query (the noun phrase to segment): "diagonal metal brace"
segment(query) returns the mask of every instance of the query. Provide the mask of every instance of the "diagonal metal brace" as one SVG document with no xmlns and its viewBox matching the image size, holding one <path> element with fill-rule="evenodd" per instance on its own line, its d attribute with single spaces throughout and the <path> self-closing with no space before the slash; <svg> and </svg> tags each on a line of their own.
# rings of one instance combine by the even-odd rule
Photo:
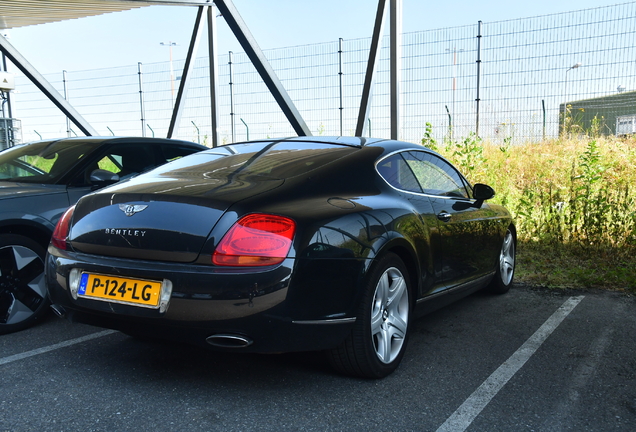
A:
<svg viewBox="0 0 636 432">
<path fill-rule="evenodd" d="M 380 54 L 383 33 L 385 22 L 385 15 L 387 7 L 387 0 L 379 0 L 378 4 L 372 40 L 369 55 L 363 88 L 355 135 L 359 137 L 365 135 L 367 127 L 367 120 L 369 116 L 371 105 L 375 75 Z"/>
<path fill-rule="evenodd" d="M 187 92 L 190 82 L 190 76 L 194 67 L 194 63 L 198 49 L 199 44 L 201 37 L 202 28 L 205 17 L 205 13 L 206 6 L 199 6 L 197 15 L 184 67 L 171 119 L 167 135 L 167 138 L 172 138 L 177 130 L 179 125 L 184 108 Z"/>
<path fill-rule="evenodd" d="M 230 28 L 250 59 L 263 80 L 295 131 L 300 136 L 312 136 L 311 132 L 305 123 L 296 107 L 278 79 L 275 73 L 252 35 L 231 0 L 215 0 L 214 2 Z"/>
<path fill-rule="evenodd" d="M 5 38 L 0 34 L 0 49 L 11 61 L 18 68 L 54 103 L 86 136 L 95 136 L 99 134 L 96 131 L 60 94 Z"/>
</svg>

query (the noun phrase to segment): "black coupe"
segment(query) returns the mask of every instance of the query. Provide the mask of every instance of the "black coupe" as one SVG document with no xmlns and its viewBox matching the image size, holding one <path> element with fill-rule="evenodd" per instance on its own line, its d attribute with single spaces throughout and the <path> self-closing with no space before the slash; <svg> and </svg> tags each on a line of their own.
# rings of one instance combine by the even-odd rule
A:
<svg viewBox="0 0 636 432">
<path fill-rule="evenodd" d="M 46 278 L 55 311 L 71 320 L 114 329 L 139 337 L 184 341 L 217 349 L 260 353 L 325 349 L 332 365 L 341 373 L 378 379 L 394 371 L 403 357 L 413 318 L 484 287 L 496 293 L 506 292 L 512 284 L 515 265 L 516 233 L 510 213 L 502 207 L 484 202 L 495 195 L 493 189 L 483 184 L 472 185 L 444 158 L 424 147 L 399 141 L 348 137 L 304 137 L 236 143 L 188 156 L 122 183 L 84 197 L 58 221 L 46 259 Z"/>
</svg>

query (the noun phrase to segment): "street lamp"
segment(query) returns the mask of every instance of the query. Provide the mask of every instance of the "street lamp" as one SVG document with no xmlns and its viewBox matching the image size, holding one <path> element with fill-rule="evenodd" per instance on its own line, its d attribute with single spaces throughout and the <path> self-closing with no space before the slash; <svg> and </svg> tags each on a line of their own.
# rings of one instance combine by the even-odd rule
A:
<svg viewBox="0 0 636 432">
<path fill-rule="evenodd" d="M 173 62 L 172 47 L 177 45 L 177 43 L 175 42 L 169 41 L 167 42 L 160 42 L 160 45 L 169 47 L 170 80 L 171 84 L 171 99 L 173 105 L 174 103 L 174 79 Z"/>
<path fill-rule="evenodd" d="M 563 119 L 563 128 L 562 133 L 565 134 L 566 130 L 566 121 L 567 99 L 567 79 L 568 75 L 567 74 L 570 70 L 579 68 L 583 64 L 581 63 L 577 63 L 567 69 L 565 73 L 564 92 L 564 98 Z"/>
</svg>

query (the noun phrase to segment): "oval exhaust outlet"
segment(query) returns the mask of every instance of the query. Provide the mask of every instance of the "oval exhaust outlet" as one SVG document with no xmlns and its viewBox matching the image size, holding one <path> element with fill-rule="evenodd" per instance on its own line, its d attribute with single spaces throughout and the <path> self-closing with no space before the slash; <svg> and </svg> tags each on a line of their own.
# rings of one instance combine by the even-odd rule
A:
<svg viewBox="0 0 636 432">
<path fill-rule="evenodd" d="M 63 318 L 66 316 L 66 312 L 63 307 L 55 304 L 50 305 L 51 310 L 52 309 L 56 316 Z"/>
<path fill-rule="evenodd" d="M 246 337 L 241 335 L 225 334 L 217 334 L 209 336 L 205 339 L 207 343 L 213 346 L 224 348 L 242 348 L 250 346 L 253 342 L 252 340 Z"/>
</svg>

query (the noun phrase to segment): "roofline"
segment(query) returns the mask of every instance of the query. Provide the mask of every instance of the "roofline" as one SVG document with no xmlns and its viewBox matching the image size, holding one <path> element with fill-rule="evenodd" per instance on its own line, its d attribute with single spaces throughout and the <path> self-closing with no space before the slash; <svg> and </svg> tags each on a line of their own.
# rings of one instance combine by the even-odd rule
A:
<svg viewBox="0 0 636 432">
<path fill-rule="evenodd" d="M 210 6 L 210 0 L 86 0 L 69 1 L 65 0 L 49 0 L 45 2 L 37 0 L 0 0 L 0 30 L 24 27 L 100 15 L 156 5 L 179 6 Z"/>
</svg>

